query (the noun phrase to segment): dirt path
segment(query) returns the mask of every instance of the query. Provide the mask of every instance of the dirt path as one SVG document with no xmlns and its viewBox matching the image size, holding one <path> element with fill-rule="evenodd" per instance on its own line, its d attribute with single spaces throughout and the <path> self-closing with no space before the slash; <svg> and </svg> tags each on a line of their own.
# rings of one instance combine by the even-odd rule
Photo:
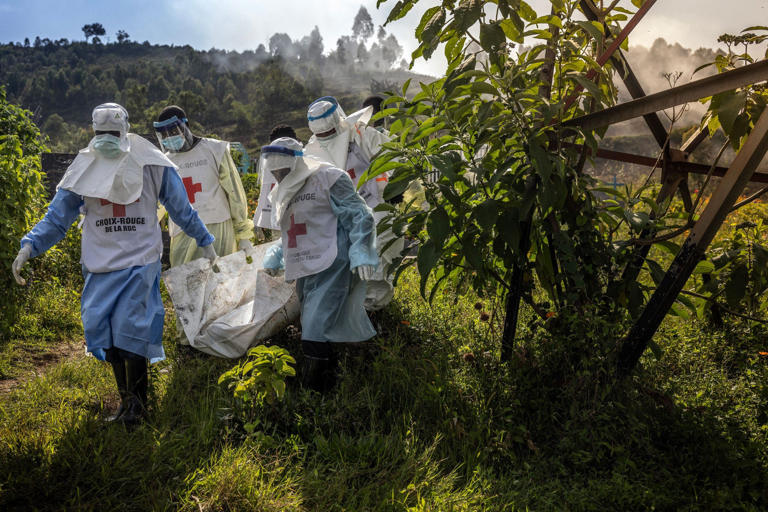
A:
<svg viewBox="0 0 768 512">
<path fill-rule="evenodd" d="M 73 360 L 86 357 L 84 339 L 77 340 L 65 341 L 50 346 L 47 350 L 40 352 L 29 352 L 24 354 L 25 363 L 33 368 L 22 372 L 20 376 L 15 378 L 0 380 L 0 395 L 6 394 L 28 380 L 45 374 L 51 366 L 66 360 Z"/>
</svg>

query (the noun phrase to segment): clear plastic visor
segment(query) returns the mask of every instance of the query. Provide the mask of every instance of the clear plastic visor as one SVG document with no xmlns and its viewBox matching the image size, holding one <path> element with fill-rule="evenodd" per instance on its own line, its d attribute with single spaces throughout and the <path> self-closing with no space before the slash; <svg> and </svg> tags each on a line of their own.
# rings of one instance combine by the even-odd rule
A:
<svg viewBox="0 0 768 512">
<path fill-rule="evenodd" d="M 174 116 L 166 120 L 159 122 L 154 122 L 153 124 L 158 141 L 162 149 L 169 151 L 179 151 L 184 145 L 186 141 L 186 133 L 187 129 L 183 119 Z"/>
</svg>

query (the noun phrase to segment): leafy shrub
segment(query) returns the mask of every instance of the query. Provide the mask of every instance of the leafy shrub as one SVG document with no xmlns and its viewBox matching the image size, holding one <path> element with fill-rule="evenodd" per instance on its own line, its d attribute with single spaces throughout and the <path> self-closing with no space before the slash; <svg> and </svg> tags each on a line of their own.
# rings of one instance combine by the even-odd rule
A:
<svg viewBox="0 0 768 512">
<path fill-rule="evenodd" d="M 4 88 L 0 86 L 0 158 L 0 186 L 4 192 L 4 196 L 0 203 L 0 297 L 3 307 L 0 311 L 0 335 L 4 339 L 17 314 L 17 299 L 19 290 L 13 279 L 11 272 L 11 265 L 18 251 L 20 239 L 32 226 L 44 201 L 45 192 L 40 171 L 40 155 L 45 146 L 40 142 L 40 132 L 32 120 L 30 112 L 7 102 Z"/>
<path fill-rule="evenodd" d="M 233 396 L 236 402 L 236 415 L 244 421 L 244 427 L 248 432 L 252 432 L 260 422 L 256 417 L 256 413 L 264 403 L 272 405 L 277 401 L 282 400 L 285 395 L 286 385 L 285 379 L 296 375 L 295 369 L 290 365 L 295 364 L 295 360 L 286 349 L 275 346 L 260 345 L 248 350 L 248 358 L 220 376 L 218 383 L 222 384 L 228 382 L 228 389 L 233 390 Z"/>
<path fill-rule="evenodd" d="M 249 213 L 255 212 L 258 201 L 260 191 L 258 175 L 254 173 L 250 173 L 241 176 L 241 181 L 243 185 L 247 200 Z"/>
</svg>

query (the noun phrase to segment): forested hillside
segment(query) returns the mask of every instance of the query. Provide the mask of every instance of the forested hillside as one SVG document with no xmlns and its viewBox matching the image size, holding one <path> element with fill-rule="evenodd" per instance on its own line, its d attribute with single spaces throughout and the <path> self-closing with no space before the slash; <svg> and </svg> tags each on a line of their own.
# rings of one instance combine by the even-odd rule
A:
<svg viewBox="0 0 768 512">
<path fill-rule="evenodd" d="M 374 92 L 397 86 L 414 75 L 407 71 L 398 40 L 381 27 L 374 36 L 374 27 L 367 12 L 362 8 L 352 23 L 352 34 L 341 37 L 330 51 L 325 51 L 322 35 L 317 27 L 307 36 L 297 41 L 279 32 L 252 51 L 237 52 L 213 49 L 201 51 L 188 46 L 158 45 L 134 42 L 122 31 L 118 32 L 119 42 L 103 44 L 97 35 L 90 42 L 42 39 L 0 45 L 0 84 L 5 84 L 9 100 L 32 111 L 36 122 L 51 139 L 52 150 L 75 151 L 90 140 L 90 118 L 92 107 L 103 102 L 117 101 L 129 110 L 133 132 L 150 133 L 152 121 L 164 106 L 175 103 L 186 109 L 194 130 L 242 142 L 251 149 L 264 144 L 272 125 L 288 122 L 297 128 L 305 128 L 305 108 L 315 97 L 328 94 L 336 95 L 350 109 L 358 107 L 364 97 Z M 92 33 L 92 25 L 85 25 L 84 34 Z"/>
<path fill-rule="evenodd" d="M 90 138 L 90 113 L 94 105 L 115 100 L 127 107 L 131 116 L 133 131 L 151 134 L 151 122 L 166 104 L 180 104 L 188 113 L 193 127 L 199 132 L 242 142 L 252 151 L 265 143 L 271 127 L 278 123 L 288 123 L 297 128 L 305 140 L 310 135 L 305 126 L 305 107 L 315 98 L 322 95 L 336 95 L 347 109 L 355 109 L 367 94 L 399 88 L 408 78 L 425 79 L 408 71 L 402 48 L 396 38 L 382 27 L 376 30 L 366 10 L 361 8 L 351 25 L 351 33 L 340 38 L 327 49 L 319 28 L 297 41 L 282 33 L 273 34 L 266 43 L 248 51 L 198 50 L 191 47 L 133 42 L 125 31 L 117 31 L 117 42 L 103 44 L 91 24 L 82 28 L 91 41 L 37 39 L 0 45 L 0 83 L 5 84 L 8 100 L 32 111 L 36 122 L 50 139 L 49 147 L 54 151 L 71 152 L 83 147 Z M 705 76 L 706 72 L 691 76 L 697 67 L 714 59 L 716 52 L 705 48 L 694 50 L 658 38 L 650 48 L 634 47 L 629 51 L 629 59 L 647 91 L 656 92 L 668 86 L 666 75 L 680 72 L 679 83 Z M 622 128 L 614 129 L 616 138 L 607 145 L 648 156 L 655 151 L 655 143 L 639 119 Z M 596 173 L 607 180 L 617 174 L 619 181 L 630 181 L 643 170 L 636 166 L 611 164 L 609 170 L 599 162 Z M 674 138 L 680 138 L 696 116 L 683 117 L 673 131 Z M 620 100 L 629 99 L 620 86 Z"/>
</svg>

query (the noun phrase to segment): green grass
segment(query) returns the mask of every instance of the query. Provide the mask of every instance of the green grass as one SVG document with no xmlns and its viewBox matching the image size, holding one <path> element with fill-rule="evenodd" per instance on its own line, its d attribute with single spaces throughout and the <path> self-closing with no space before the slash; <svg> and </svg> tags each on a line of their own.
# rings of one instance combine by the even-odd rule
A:
<svg viewBox="0 0 768 512">
<path fill-rule="evenodd" d="M 384 330 L 371 349 L 344 352 L 338 389 L 324 396 L 306 391 L 290 378 L 285 401 L 250 412 L 259 421 L 255 433 L 246 435 L 227 392 L 215 382 L 233 363 L 178 352 L 170 337 L 175 330 L 171 314 L 166 326 L 168 360 L 152 368 L 151 421 L 131 431 L 101 421 L 117 403 L 116 391 L 108 366 L 91 358 L 62 362 L 0 397 L 0 510 L 320 510 L 324 511 L 627 510 L 760 510 L 768 507 L 768 367 L 765 329 L 733 324 L 726 330 L 712 330 L 696 321 L 668 319 L 656 339 L 663 352 L 658 360 L 650 353 L 643 359 L 643 370 L 625 384 L 606 384 L 600 362 L 585 357 L 596 345 L 615 338 L 622 329 L 589 319 L 571 319 L 558 339 L 534 327 L 528 311 L 522 311 L 520 345 L 512 362 L 498 363 L 498 318 L 486 323 L 479 315 L 494 306 L 474 297 L 440 293 L 431 307 L 418 297 L 416 276 L 408 273 L 401 284 L 396 300 L 380 319 Z M 63 301 L 51 313 L 36 309 L 28 314 L 47 319 L 29 336 L 51 344 L 58 334 L 73 335 L 78 303 Z M 272 340 L 299 356 L 299 341 L 288 332 Z M 40 296 L 63 294 L 53 285 Z M 24 370 L 5 362 L 11 373 Z"/>
</svg>

